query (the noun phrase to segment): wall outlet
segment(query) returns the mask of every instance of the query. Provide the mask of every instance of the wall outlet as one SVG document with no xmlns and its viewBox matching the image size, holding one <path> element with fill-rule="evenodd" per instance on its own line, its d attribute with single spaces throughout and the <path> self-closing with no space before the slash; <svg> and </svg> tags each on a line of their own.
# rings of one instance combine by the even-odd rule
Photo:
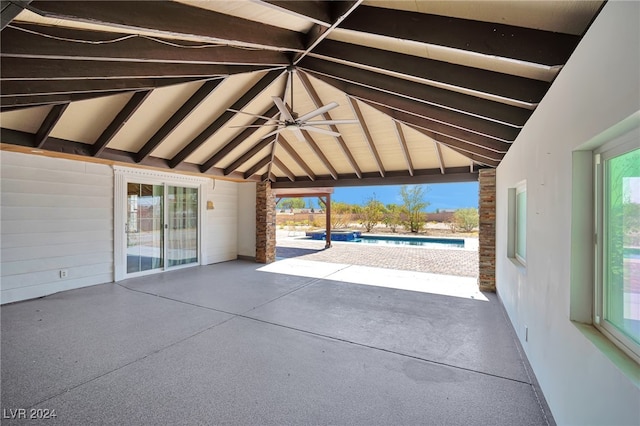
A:
<svg viewBox="0 0 640 426">
<path fill-rule="evenodd" d="M 68 275 L 68 270 L 64 269 L 61 269 L 59 272 L 60 279 L 61 278 L 66 278 Z"/>
</svg>

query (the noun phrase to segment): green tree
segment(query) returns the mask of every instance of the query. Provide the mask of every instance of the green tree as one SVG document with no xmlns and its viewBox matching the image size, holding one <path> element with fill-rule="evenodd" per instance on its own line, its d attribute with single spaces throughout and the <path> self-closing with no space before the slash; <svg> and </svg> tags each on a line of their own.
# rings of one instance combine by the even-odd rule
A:
<svg viewBox="0 0 640 426">
<path fill-rule="evenodd" d="M 403 223 L 404 227 L 414 234 L 421 230 L 426 222 L 426 213 L 423 211 L 431 204 L 425 200 L 425 196 L 428 189 L 426 186 L 418 185 L 409 186 L 403 185 L 399 191 L 403 201 L 402 209 L 403 215 Z"/>
<path fill-rule="evenodd" d="M 383 218 L 382 220 L 385 225 L 391 229 L 393 233 L 397 232 L 397 228 L 401 225 L 402 211 L 402 207 L 399 205 L 391 203 L 386 205 Z"/>
<path fill-rule="evenodd" d="M 383 204 L 375 198 L 375 192 L 372 197 L 368 199 L 365 205 L 361 208 L 360 217 L 360 222 L 365 228 L 368 233 L 383 219 L 385 209 Z"/>
<path fill-rule="evenodd" d="M 302 198 L 283 198 L 278 204 L 279 208 L 284 209 L 300 209 L 305 208 L 306 204 L 304 199 Z"/>
<path fill-rule="evenodd" d="M 342 228 L 347 226 L 351 222 L 353 206 L 347 203 L 343 202 L 331 202 L 331 224 L 332 228 Z"/>
<path fill-rule="evenodd" d="M 470 232 L 474 230 L 479 224 L 479 216 L 477 208 L 465 208 L 456 210 L 453 217 L 455 226 L 464 232 Z"/>
</svg>

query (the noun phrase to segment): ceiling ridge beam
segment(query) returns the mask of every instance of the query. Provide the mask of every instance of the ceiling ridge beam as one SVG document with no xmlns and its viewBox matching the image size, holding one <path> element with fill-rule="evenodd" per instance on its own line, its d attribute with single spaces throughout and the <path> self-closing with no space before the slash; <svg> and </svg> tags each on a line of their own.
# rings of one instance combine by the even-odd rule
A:
<svg viewBox="0 0 640 426">
<path fill-rule="evenodd" d="M 322 75 L 349 83 L 363 86 L 389 94 L 405 97 L 416 101 L 500 123 L 521 129 L 532 114 L 533 110 L 510 105 L 458 92 L 395 77 L 339 63 L 312 57 L 307 57 L 298 66 L 318 79 L 317 75 Z"/>
<path fill-rule="evenodd" d="M 241 110 L 273 83 L 277 78 L 283 74 L 283 70 L 272 70 L 267 73 L 256 83 L 249 89 L 231 106 L 226 110 L 174 156 L 169 162 L 172 168 L 176 166 L 183 161 L 205 142 L 205 141 L 215 133 L 237 114 L 228 109 Z M 208 160 L 205 164 L 209 164 Z"/>
<path fill-rule="evenodd" d="M 65 111 L 69 105 L 69 102 L 66 103 L 54 105 L 45 118 L 37 131 L 35 135 L 35 148 L 42 148 L 47 139 L 57 123 L 61 118 Z"/>
<path fill-rule="evenodd" d="M 580 41 L 580 37 L 575 35 L 490 22 L 485 22 L 454 17 L 368 6 L 361 6 L 344 20 L 340 27 L 342 29 L 451 48 L 486 55 L 513 59 L 521 61 L 549 66 L 564 65 Z"/>
<path fill-rule="evenodd" d="M 306 92 L 312 100 L 316 108 L 320 108 L 322 106 L 322 102 L 318 94 L 312 85 L 307 75 L 302 72 L 296 72 Z M 341 135 L 333 136 L 358 177 L 362 176 L 362 172 L 358 164 Z M 321 114 L 323 120 L 332 120 L 333 118 L 329 112 Z M 336 125 L 329 125 L 330 130 L 337 133 L 340 133 Z"/>
<path fill-rule="evenodd" d="M 204 80 L 206 77 L 194 77 L 190 78 L 153 78 L 147 79 L 143 78 L 123 79 L 93 80 L 0 80 L 0 97 L 7 98 L 26 96 L 75 94 L 86 93 L 95 93 L 102 92 L 106 95 L 113 91 L 132 90 L 140 90 L 156 88 L 179 84 Z"/>
<path fill-rule="evenodd" d="M 277 142 L 289 155 L 298 165 L 299 167 L 303 169 L 311 181 L 315 180 L 315 175 L 313 171 L 289 143 L 281 133 L 279 135 Z"/>
<path fill-rule="evenodd" d="M 161 63 L 141 62 L 137 63 L 117 62 L 109 62 L 107 67 L 103 61 L 87 60 L 79 60 L 71 62 L 67 59 L 47 59 L 6 57 L 2 59 L 2 66 L 0 70 L 0 77 L 5 80 L 47 80 L 137 78 L 186 77 L 212 77 L 259 71 L 271 68 L 269 66 L 208 64 Z"/>
<path fill-rule="evenodd" d="M 203 172 L 214 166 L 220 161 L 257 131 L 260 127 L 256 127 L 267 123 L 268 121 L 262 118 L 257 118 L 252 123 L 251 121 L 250 126 L 242 131 L 207 159 L 200 167 Z M 275 105 L 258 115 L 270 117 L 273 119 L 278 116 L 279 112 L 276 106 Z"/>
<path fill-rule="evenodd" d="M 347 96 L 350 105 L 360 124 L 361 129 L 364 137 L 375 160 L 380 174 L 383 178 L 385 175 L 385 169 L 372 137 L 360 108 L 355 99 L 350 96 Z"/>
<path fill-rule="evenodd" d="M 98 138 L 93 145 L 93 156 L 99 157 L 108 144 L 117 133 L 124 125 L 127 121 L 138 109 L 144 102 L 152 92 L 152 90 L 143 90 L 135 93 Z"/>
<path fill-rule="evenodd" d="M 229 46 L 213 45 L 209 48 L 189 48 L 193 46 L 204 46 L 204 43 L 186 41 L 171 39 L 152 39 L 147 36 L 74 29 L 24 24 L 13 24 L 2 32 L 0 56 L 5 57 L 102 61 L 135 62 L 165 62 L 199 64 L 251 65 L 284 66 L 288 65 L 289 61 L 285 53 L 272 50 L 246 49 Z M 127 36 L 132 37 L 113 43 L 92 44 L 61 40 L 56 38 L 97 42 L 116 39 Z"/>
<path fill-rule="evenodd" d="M 270 138 L 265 138 L 259 141 L 255 144 L 248 150 L 235 159 L 231 164 L 224 169 L 224 174 L 227 175 L 233 172 L 247 162 L 262 150 L 275 142 L 275 137 Z"/>
<path fill-rule="evenodd" d="M 201 8 L 186 5 L 175 2 L 147 2 L 143 1 L 121 2 L 115 7 L 112 1 L 67 2 L 33 1 L 28 9 L 46 17 L 114 26 L 134 32 L 150 32 L 159 36 L 166 35 L 175 38 L 194 38 L 213 43 L 238 44 L 280 50 L 300 51 L 304 49 L 301 33 Z"/>
<path fill-rule="evenodd" d="M 221 79 L 216 79 L 207 81 L 184 103 L 180 107 L 156 132 L 143 146 L 137 153 L 135 158 L 137 163 L 142 161 L 151 154 L 174 129 L 178 126 L 218 87 L 227 79 L 225 78 Z"/>
<path fill-rule="evenodd" d="M 366 68 L 380 72 L 408 78 L 420 79 L 426 83 L 435 82 L 501 98 L 517 101 L 529 104 L 536 104 L 540 102 L 550 86 L 548 82 L 471 67 L 379 49 L 331 40 L 325 40 L 312 51 L 313 57 L 320 57 L 324 59 L 343 62 L 361 68 Z"/>
<path fill-rule="evenodd" d="M 354 1 L 350 1 L 328 2 L 332 10 L 333 19 L 330 27 L 326 27 L 322 25 L 315 24 L 312 28 L 306 35 L 306 39 L 305 48 L 303 52 L 297 54 L 293 61 L 293 65 L 295 65 L 313 50 L 336 28 L 342 23 L 345 18 L 357 8 L 361 4 L 363 0 L 356 0 Z"/>
<path fill-rule="evenodd" d="M 407 166 L 409 172 L 412 177 L 414 173 L 414 168 L 413 164 L 408 147 L 404 133 L 401 127 L 401 123 L 395 120 L 392 120 L 394 124 L 395 131 L 401 147 Z"/>
<path fill-rule="evenodd" d="M 252 176 L 271 162 L 271 154 L 269 154 L 260 160 L 245 172 L 243 176 L 246 179 Z"/>
</svg>

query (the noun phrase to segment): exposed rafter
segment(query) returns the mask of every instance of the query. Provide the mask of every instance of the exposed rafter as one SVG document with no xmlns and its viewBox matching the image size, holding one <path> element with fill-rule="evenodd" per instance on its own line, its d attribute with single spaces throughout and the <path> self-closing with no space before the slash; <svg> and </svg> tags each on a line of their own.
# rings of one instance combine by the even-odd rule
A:
<svg viewBox="0 0 640 426">
<path fill-rule="evenodd" d="M 258 172 L 263 168 L 268 165 L 271 161 L 271 155 L 269 152 L 269 154 L 260 160 L 244 173 L 244 178 L 246 179 L 252 176 Z"/>
<path fill-rule="evenodd" d="M 2 1 L 0 5 L 1 5 L 1 11 L 0 15 L 1 19 L 0 30 L 2 30 L 17 16 L 31 3 L 31 0 L 14 0 L 10 1 Z"/>
<path fill-rule="evenodd" d="M 357 102 L 354 98 L 348 96 L 347 98 L 353 111 L 357 118 L 365 140 L 376 162 L 380 174 L 383 178 L 385 175 L 385 169 L 372 137 L 365 120 L 363 115 Z"/>
<path fill-rule="evenodd" d="M 445 165 L 440 147 L 440 145 L 435 139 L 434 141 L 434 148 L 436 152 L 441 172 L 443 175 L 445 172 Z"/>
<path fill-rule="evenodd" d="M 235 171 L 251 159 L 261 151 L 275 142 L 275 137 L 269 137 L 271 138 L 266 138 L 259 141 L 233 161 L 230 165 L 224 168 L 224 174 L 226 175 L 230 174 Z"/>
<path fill-rule="evenodd" d="M 402 129 L 401 123 L 396 121 L 392 121 L 394 122 L 396 134 L 402 150 L 407 166 L 410 175 L 413 176 L 414 172 L 414 167 L 403 130 Z"/>
<path fill-rule="evenodd" d="M 274 156 L 272 164 L 285 174 L 289 180 L 294 181 L 295 181 L 295 176 L 292 171 L 288 169 L 278 158 L 278 157 Z"/>
<path fill-rule="evenodd" d="M 285 138 L 282 134 L 279 134 L 277 144 L 282 147 L 293 160 L 297 163 L 299 167 L 303 169 L 311 181 L 315 180 L 315 175 L 312 169 L 308 165 L 300 156 L 297 152 L 290 144 Z"/>
<path fill-rule="evenodd" d="M 45 118 L 43 122 L 40 127 L 36 133 L 35 138 L 35 147 L 42 148 L 43 145 L 56 124 L 60 119 L 70 103 L 65 103 L 63 104 L 54 105 Z"/>
<path fill-rule="evenodd" d="M 337 172 L 328 159 L 317 144 L 311 135 L 305 130 L 301 130 L 301 132 L 305 141 L 320 160 L 324 166 L 329 172 L 334 179 L 338 179 L 338 174 Z"/>
</svg>

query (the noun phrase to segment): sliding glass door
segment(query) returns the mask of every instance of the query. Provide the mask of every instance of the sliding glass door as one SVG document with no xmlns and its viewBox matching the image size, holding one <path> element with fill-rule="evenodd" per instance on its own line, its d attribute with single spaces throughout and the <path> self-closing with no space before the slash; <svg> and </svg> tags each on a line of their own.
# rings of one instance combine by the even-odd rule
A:
<svg viewBox="0 0 640 426">
<path fill-rule="evenodd" d="M 128 181 L 127 186 L 126 220 L 125 224 L 126 242 L 126 274 L 133 274 L 185 265 L 196 264 L 198 260 L 199 210 L 198 188 L 173 186 L 165 184 L 148 184 Z"/>
</svg>

